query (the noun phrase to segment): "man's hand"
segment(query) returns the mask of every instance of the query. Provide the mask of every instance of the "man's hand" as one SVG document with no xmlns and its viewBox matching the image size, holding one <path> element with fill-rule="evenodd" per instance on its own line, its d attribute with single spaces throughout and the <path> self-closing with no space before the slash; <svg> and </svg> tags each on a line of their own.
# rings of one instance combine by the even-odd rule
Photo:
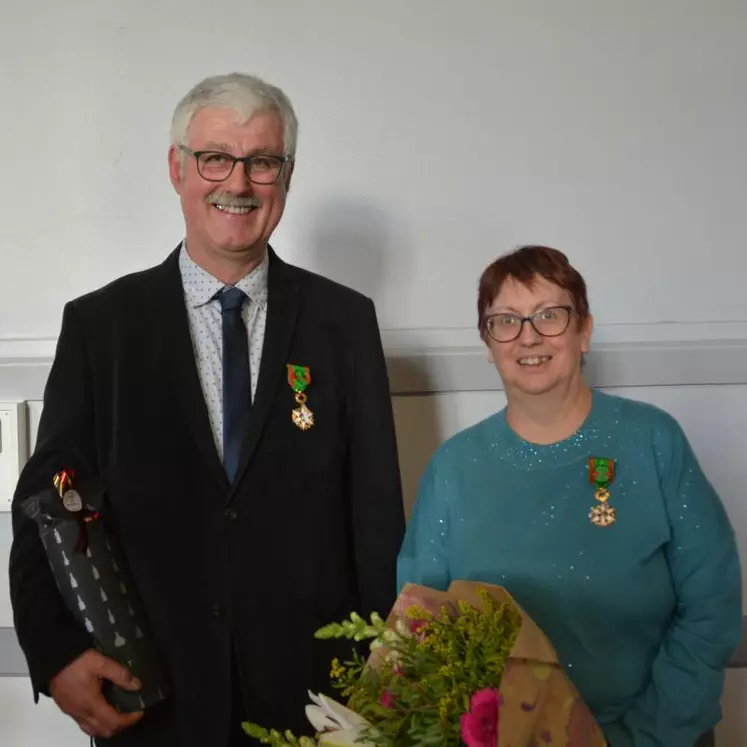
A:
<svg viewBox="0 0 747 747">
<path fill-rule="evenodd" d="M 138 690 L 141 686 L 140 682 L 130 674 L 128 670 L 113 660 L 93 650 L 87 650 L 50 680 L 50 694 L 60 709 L 75 720 L 83 731 L 90 736 L 109 738 L 122 730 L 135 724 L 142 718 L 143 712 L 121 713 L 114 709 L 105 699 L 102 694 L 101 680 L 105 679 L 124 689 L 132 691 Z"/>
</svg>

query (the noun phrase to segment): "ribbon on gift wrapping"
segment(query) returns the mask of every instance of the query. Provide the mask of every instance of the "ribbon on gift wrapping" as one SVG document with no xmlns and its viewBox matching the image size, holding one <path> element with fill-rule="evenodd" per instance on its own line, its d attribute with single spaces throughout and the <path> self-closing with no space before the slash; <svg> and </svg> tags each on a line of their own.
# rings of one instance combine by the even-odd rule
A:
<svg viewBox="0 0 747 747">
<path fill-rule="evenodd" d="M 65 468 L 53 476 L 53 484 L 59 495 L 60 501 L 51 503 L 45 507 L 50 517 L 57 519 L 74 519 L 78 525 L 78 539 L 75 546 L 75 553 L 85 553 L 88 548 L 88 523 L 100 520 L 100 513 L 97 508 L 89 502 L 84 502 L 80 494 L 75 488 L 73 484 L 75 473 L 72 468 Z M 84 492 L 88 501 L 93 497 L 98 499 L 99 504 L 103 496 L 103 485 L 97 490 L 94 484 Z"/>
</svg>

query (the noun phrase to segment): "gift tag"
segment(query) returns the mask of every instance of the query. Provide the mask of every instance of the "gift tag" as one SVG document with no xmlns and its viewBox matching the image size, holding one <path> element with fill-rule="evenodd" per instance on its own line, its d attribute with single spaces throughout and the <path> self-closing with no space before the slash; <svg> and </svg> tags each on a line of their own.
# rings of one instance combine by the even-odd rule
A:
<svg viewBox="0 0 747 747">
<path fill-rule="evenodd" d="M 62 497 L 63 506 L 70 512 L 78 512 L 82 510 L 83 506 L 82 500 L 78 492 L 71 488 L 70 490 L 66 491 Z"/>
</svg>

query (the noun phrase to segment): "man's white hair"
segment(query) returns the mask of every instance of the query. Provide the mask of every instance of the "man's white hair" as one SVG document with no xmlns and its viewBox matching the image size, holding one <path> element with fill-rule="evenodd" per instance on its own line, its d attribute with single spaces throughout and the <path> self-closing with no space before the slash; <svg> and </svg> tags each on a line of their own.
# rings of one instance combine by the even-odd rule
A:
<svg viewBox="0 0 747 747">
<path fill-rule="evenodd" d="M 274 112 L 280 117 L 284 131 L 284 150 L 286 155 L 295 156 L 298 127 L 298 121 L 289 98 L 281 89 L 269 84 L 256 76 L 238 73 L 209 77 L 194 86 L 179 103 L 174 112 L 171 128 L 171 143 L 176 146 L 187 145 L 188 131 L 193 118 L 203 108 L 220 108 L 234 111 L 242 123 L 249 121 L 257 113 Z"/>
</svg>

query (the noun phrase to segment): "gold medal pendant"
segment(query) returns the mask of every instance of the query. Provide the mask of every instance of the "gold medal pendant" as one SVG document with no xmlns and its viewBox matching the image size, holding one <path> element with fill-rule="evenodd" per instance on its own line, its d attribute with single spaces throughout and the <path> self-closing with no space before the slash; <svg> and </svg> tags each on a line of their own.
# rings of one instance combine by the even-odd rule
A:
<svg viewBox="0 0 747 747">
<path fill-rule="evenodd" d="M 613 482 L 615 474 L 615 464 L 613 460 L 607 458 L 591 457 L 589 461 L 589 481 L 597 488 L 594 497 L 599 503 L 591 508 L 588 515 L 592 524 L 599 527 L 608 527 L 617 521 L 616 510 L 609 505 L 610 493 L 608 486 Z"/>
<path fill-rule="evenodd" d="M 311 383 L 311 376 L 309 367 L 287 364 L 287 368 L 288 382 L 291 388 L 295 393 L 295 401 L 300 407 L 293 410 L 291 414 L 293 423 L 302 431 L 308 431 L 314 424 L 314 416 L 311 410 L 306 406 L 307 398 L 305 391 Z"/>
<path fill-rule="evenodd" d="M 599 488 L 595 494 L 595 498 L 600 501 L 600 505 L 596 505 L 591 508 L 589 515 L 591 522 L 595 525 L 601 527 L 605 527 L 610 525 L 616 521 L 616 510 L 607 504 L 610 494 L 605 488 Z"/>
<path fill-rule="evenodd" d="M 295 398 L 300 407 L 292 411 L 292 420 L 297 427 L 303 431 L 310 429 L 314 424 L 314 417 L 312 412 L 306 405 L 306 396 L 302 393 L 297 393 Z"/>
</svg>

